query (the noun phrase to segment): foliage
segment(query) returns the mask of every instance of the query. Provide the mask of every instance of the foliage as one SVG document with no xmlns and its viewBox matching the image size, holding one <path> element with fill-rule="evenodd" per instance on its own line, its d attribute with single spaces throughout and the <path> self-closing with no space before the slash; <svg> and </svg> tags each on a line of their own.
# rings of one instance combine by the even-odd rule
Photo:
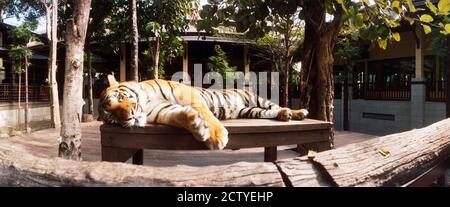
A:
<svg viewBox="0 0 450 207">
<path fill-rule="evenodd" d="M 183 53 L 182 41 L 179 37 L 188 27 L 189 23 L 188 14 L 190 14 L 196 6 L 196 0 L 190 0 L 170 1 L 162 0 L 137 0 L 138 28 L 140 38 L 150 41 L 154 41 L 157 37 L 160 42 L 160 55 L 159 59 L 160 65 L 159 71 L 162 71 L 165 62 Z M 99 10 L 109 11 L 104 19 L 105 29 L 104 35 L 101 39 L 105 42 L 109 43 L 116 52 L 121 44 L 124 40 L 131 40 L 131 32 L 122 28 L 127 28 L 130 23 L 128 0 L 100 0 L 103 1 L 110 1 L 106 9 L 102 5 L 105 3 L 98 3 Z M 149 48 L 149 50 L 144 51 L 144 55 L 153 57 L 155 54 L 155 48 Z M 152 70 L 152 64 L 150 64 L 149 70 Z M 93 8 L 97 4 L 94 0 Z"/>
<path fill-rule="evenodd" d="M 15 73 L 20 74 L 24 72 L 25 71 L 23 67 L 23 61 L 24 59 L 32 56 L 32 52 L 30 49 L 23 45 L 18 45 L 20 46 L 13 46 L 10 50 L 9 55 L 10 57 L 13 61 L 13 69 Z"/>
<path fill-rule="evenodd" d="M 256 43 L 260 47 L 266 51 L 264 52 L 269 54 L 269 57 L 267 59 L 267 54 L 261 57 L 272 62 L 276 69 L 276 70 L 281 72 L 287 70 L 291 70 L 292 66 L 293 58 L 295 52 L 302 41 L 304 34 L 304 29 L 303 24 L 298 17 L 298 13 L 297 15 L 285 16 L 276 15 L 271 17 L 269 24 L 274 26 L 272 27 L 270 32 L 266 33 L 263 37 L 257 38 Z M 298 82 L 294 76 L 290 75 L 290 83 L 294 85 Z"/>
<path fill-rule="evenodd" d="M 225 81 L 226 79 L 233 78 L 228 75 L 233 75 L 237 70 L 238 69 L 234 66 L 230 66 L 228 62 L 226 53 L 224 52 L 220 46 L 221 45 L 215 45 L 214 48 L 215 55 L 209 57 L 208 60 L 208 69 L 213 72 L 217 72 L 222 75 Z"/>
<path fill-rule="evenodd" d="M 9 42 L 10 42 L 9 46 L 10 50 L 9 55 L 13 63 L 13 67 L 15 72 L 19 74 L 24 73 L 23 65 L 23 61 L 27 58 L 32 57 L 32 51 L 27 46 L 28 42 L 35 40 L 37 37 L 30 31 L 35 29 L 37 25 L 37 21 L 32 21 L 28 22 L 24 22 L 22 26 L 14 27 L 10 30 L 9 37 Z"/>
<path fill-rule="evenodd" d="M 139 21 L 142 28 L 139 29 L 141 37 L 149 39 L 151 37 L 160 42 L 159 65 L 160 75 L 166 62 L 173 58 L 183 54 L 183 47 L 182 40 L 179 36 L 188 29 L 190 21 L 189 16 L 197 6 L 195 0 L 166 1 L 162 0 L 151 1 L 149 0 L 138 1 L 138 5 Z M 154 46 L 144 53 L 153 57 L 156 55 L 156 48 Z"/>
<path fill-rule="evenodd" d="M 350 65 L 359 58 L 361 54 L 361 48 L 355 45 L 355 39 L 351 37 L 355 35 L 343 32 L 342 31 L 340 37 L 338 40 L 336 44 L 336 48 L 334 54 L 337 60 L 342 64 L 346 65 Z"/>
<path fill-rule="evenodd" d="M 450 57 L 450 49 L 448 44 L 448 38 L 450 38 L 449 36 L 443 35 L 442 33 L 440 34 L 436 34 L 432 41 L 432 48 L 434 48 L 436 52 L 436 56 L 440 59 L 446 59 Z"/>
<path fill-rule="evenodd" d="M 303 8 L 297 16 L 304 20 L 308 20 L 312 18 L 307 15 L 308 11 L 315 9 L 314 7 L 323 7 L 328 15 L 328 23 L 342 15 L 343 24 L 341 29 L 352 31 L 360 31 L 358 34 L 360 38 L 370 40 L 378 44 L 381 48 L 385 49 L 390 41 L 401 41 L 401 35 L 394 30 L 401 25 L 399 24 L 405 20 L 412 24 L 416 23 L 421 25 L 427 34 L 431 32 L 432 28 L 438 30 L 443 34 L 450 34 L 450 23 L 448 15 L 450 14 L 450 0 L 440 0 L 437 4 L 433 4 L 431 1 L 427 0 L 425 8 L 416 8 L 411 0 L 326 0 L 319 3 L 309 0 L 298 1 L 294 0 L 290 0 L 280 1 L 276 0 L 260 1 L 256 0 L 236 1 L 232 1 L 208 0 L 209 4 L 203 6 L 203 10 L 200 14 L 203 20 L 198 24 L 198 28 L 213 31 L 220 26 L 235 26 L 238 32 L 245 32 L 248 37 L 261 37 L 270 32 L 272 27 L 270 23 L 274 15 L 294 16 L 298 8 Z M 318 30 L 327 29 L 327 25 L 316 25 Z"/>
</svg>

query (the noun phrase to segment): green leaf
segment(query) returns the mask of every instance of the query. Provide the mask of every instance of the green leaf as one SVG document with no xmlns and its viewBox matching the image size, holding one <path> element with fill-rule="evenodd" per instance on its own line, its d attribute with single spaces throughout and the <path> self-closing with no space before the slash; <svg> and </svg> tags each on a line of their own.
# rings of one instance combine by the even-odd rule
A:
<svg viewBox="0 0 450 207">
<path fill-rule="evenodd" d="M 426 25 L 422 25 L 424 30 L 425 34 L 429 34 L 432 30 L 430 26 Z"/>
<path fill-rule="evenodd" d="M 359 13 L 355 16 L 354 23 L 356 27 L 362 27 L 364 25 L 363 18 L 364 18 L 362 14 L 360 13 Z"/>
<path fill-rule="evenodd" d="M 436 14 L 438 9 L 437 8 L 430 0 L 426 0 L 426 4 L 427 6 L 430 10 L 431 11 Z"/>
<path fill-rule="evenodd" d="M 405 17 L 405 19 L 409 22 L 411 26 L 415 23 L 414 19 L 413 19 L 409 17 Z"/>
<path fill-rule="evenodd" d="M 343 0 L 336 0 L 337 2 L 338 3 L 342 5 L 343 4 Z"/>
<path fill-rule="evenodd" d="M 427 22 L 428 23 L 433 22 L 433 17 L 427 14 L 424 14 L 420 16 L 420 20 L 423 22 Z"/>
<path fill-rule="evenodd" d="M 450 10 L 450 0 L 440 0 L 438 4 L 439 13 L 441 14 L 445 14 L 449 12 Z"/>
<path fill-rule="evenodd" d="M 392 34 L 393 39 L 398 42 L 401 40 L 400 34 L 397 32 L 396 32 Z"/>
<path fill-rule="evenodd" d="M 392 7 L 396 9 L 397 9 L 398 13 L 402 13 L 403 9 L 401 4 L 400 1 L 396 0 L 392 2 Z"/>
<path fill-rule="evenodd" d="M 407 4 L 409 8 L 409 11 L 413 13 L 415 13 L 417 11 L 413 3 L 412 4 L 412 0 L 407 0 Z"/>
<path fill-rule="evenodd" d="M 387 47 L 387 40 L 383 39 L 379 39 L 378 42 L 379 47 L 383 49 L 384 51 Z"/>
<path fill-rule="evenodd" d="M 444 28 L 445 30 L 446 35 L 449 34 L 450 34 L 450 24 L 446 24 Z"/>
</svg>

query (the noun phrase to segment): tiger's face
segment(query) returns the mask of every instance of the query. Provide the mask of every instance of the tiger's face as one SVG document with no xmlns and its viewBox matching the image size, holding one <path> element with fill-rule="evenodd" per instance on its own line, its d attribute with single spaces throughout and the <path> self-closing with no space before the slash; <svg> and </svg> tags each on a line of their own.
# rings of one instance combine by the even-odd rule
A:
<svg viewBox="0 0 450 207">
<path fill-rule="evenodd" d="M 139 101 L 138 95 L 130 88 L 125 85 L 117 85 L 119 84 L 108 87 L 102 94 L 99 106 L 99 111 L 100 119 L 108 123 L 119 124 L 123 126 L 128 128 L 133 126 L 137 126 L 141 127 L 145 126 L 146 122 L 146 116 L 144 111 Z"/>
</svg>

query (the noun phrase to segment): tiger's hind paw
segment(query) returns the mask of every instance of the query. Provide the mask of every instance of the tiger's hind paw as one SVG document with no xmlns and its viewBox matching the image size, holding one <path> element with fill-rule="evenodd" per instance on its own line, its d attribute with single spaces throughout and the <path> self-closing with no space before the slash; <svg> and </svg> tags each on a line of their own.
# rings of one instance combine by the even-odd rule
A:
<svg viewBox="0 0 450 207">
<path fill-rule="evenodd" d="M 301 110 L 293 110 L 292 113 L 293 117 L 292 115 L 292 119 L 297 120 L 302 120 L 306 118 L 309 113 L 308 110 L 304 109 L 299 109 Z"/>
<path fill-rule="evenodd" d="M 276 118 L 277 120 L 284 121 L 289 121 L 292 117 L 292 111 L 288 108 L 281 108 L 278 113 L 278 116 Z"/>
</svg>

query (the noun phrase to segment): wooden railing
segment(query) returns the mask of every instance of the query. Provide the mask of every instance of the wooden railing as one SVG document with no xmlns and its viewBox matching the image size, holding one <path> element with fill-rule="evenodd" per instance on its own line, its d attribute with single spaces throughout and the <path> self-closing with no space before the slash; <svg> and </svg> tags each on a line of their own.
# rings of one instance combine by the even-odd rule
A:
<svg viewBox="0 0 450 207">
<path fill-rule="evenodd" d="M 450 168 L 450 138 L 450 118 L 423 128 L 385 136 L 347 145 L 337 149 L 320 152 L 309 156 L 284 159 L 273 162 L 241 162 L 222 165 L 213 165 L 200 167 L 186 166 L 169 167 L 163 166 L 138 166 L 121 163 L 76 161 L 53 158 L 46 158 L 36 156 L 23 149 L 14 147 L 10 143 L 0 142 L 0 186 L 154 186 L 180 186 L 184 187 L 195 186 L 290 186 L 298 187 L 309 186 L 430 186 L 433 182 L 444 174 L 444 170 Z"/>
<path fill-rule="evenodd" d="M 19 86 L 18 84 L 12 85 L 14 84 L 0 84 L 0 102 L 16 102 L 18 101 L 19 93 Z M 45 101 L 49 100 L 49 87 L 44 85 L 29 85 L 28 87 L 28 91 L 29 101 Z M 25 87 L 23 84 L 20 89 L 21 91 L 20 95 L 21 97 L 21 101 L 25 101 Z"/>
<path fill-rule="evenodd" d="M 445 81 L 428 81 L 426 87 L 426 101 L 437 102 L 444 102 L 446 98 Z"/>
<path fill-rule="evenodd" d="M 393 85 L 385 85 L 382 87 L 377 87 L 371 83 L 360 83 L 354 84 L 353 91 L 353 98 L 356 99 L 380 100 L 387 100 L 406 101 L 410 100 L 411 95 L 411 91 L 410 82 L 400 82 Z"/>
</svg>

